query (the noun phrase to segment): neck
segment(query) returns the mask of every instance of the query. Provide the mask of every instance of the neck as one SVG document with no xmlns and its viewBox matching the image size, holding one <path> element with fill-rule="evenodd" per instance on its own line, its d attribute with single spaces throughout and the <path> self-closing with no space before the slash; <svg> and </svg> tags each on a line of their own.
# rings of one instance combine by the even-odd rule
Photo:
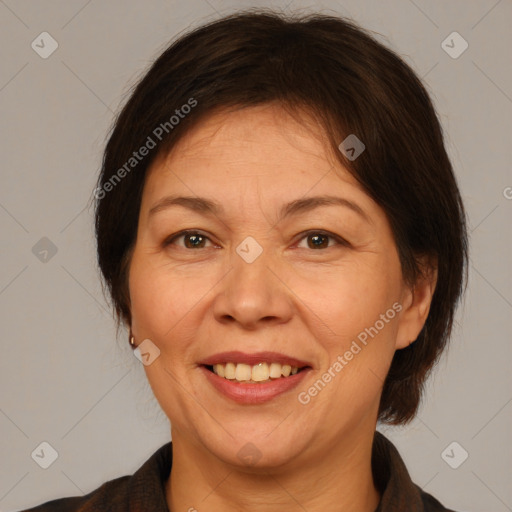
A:
<svg viewBox="0 0 512 512">
<path fill-rule="evenodd" d="M 205 448 L 194 443 L 180 432 L 173 429 L 173 460 L 171 474 L 166 484 L 166 496 L 170 512 L 185 511 L 233 512 L 241 510 L 249 512 L 295 512 L 299 510 L 342 510 L 346 512 L 374 512 L 380 500 L 380 495 L 373 482 L 371 463 L 371 453 L 374 430 L 333 442 L 322 454 L 315 452 L 315 460 L 300 455 L 292 461 L 276 468 L 270 468 L 244 472 L 222 461 Z"/>
</svg>

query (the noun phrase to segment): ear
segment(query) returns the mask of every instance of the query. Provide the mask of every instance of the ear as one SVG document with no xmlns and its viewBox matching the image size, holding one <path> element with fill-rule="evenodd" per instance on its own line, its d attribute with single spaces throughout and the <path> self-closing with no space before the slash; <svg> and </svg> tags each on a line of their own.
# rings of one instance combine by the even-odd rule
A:
<svg viewBox="0 0 512 512">
<path fill-rule="evenodd" d="M 437 282 L 437 262 L 425 257 L 420 259 L 420 263 L 421 273 L 413 287 L 405 286 L 401 302 L 403 308 L 398 321 L 398 327 L 395 347 L 397 350 L 405 348 L 416 340 L 426 321 Z"/>
</svg>

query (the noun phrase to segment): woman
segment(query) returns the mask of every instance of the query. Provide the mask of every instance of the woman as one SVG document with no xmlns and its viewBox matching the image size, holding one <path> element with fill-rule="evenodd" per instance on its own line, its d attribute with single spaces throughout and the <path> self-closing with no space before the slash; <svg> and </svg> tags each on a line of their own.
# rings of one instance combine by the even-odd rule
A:
<svg viewBox="0 0 512 512">
<path fill-rule="evenodd" d="M 172 442 L 162 446 L 135 474 L 110 481 L 85 496 L 55 500 L 30 510 L 270 511 L 327 510 L 369 512 L 450 510 L 413 483 L 394 445 L 376 430 L 377 421 L 394 425 L 407 424 L 417 412 L 425 379 L 445 348 L 467 273 L 467 239 L 464 209 L 433 105 L 419 79 L 399 57 L 349 21 L 322 15 L 294 18 L 261 11 L 239 13 L 205 25 L 181 37 L 160 56 L 135 89 L 116 122 L 107 145 L 95 195 L 98 262 L 119 321 L 130 330 L 130 344 L 143 364 L 154 394 L 171 423 Z"/>
</svg>

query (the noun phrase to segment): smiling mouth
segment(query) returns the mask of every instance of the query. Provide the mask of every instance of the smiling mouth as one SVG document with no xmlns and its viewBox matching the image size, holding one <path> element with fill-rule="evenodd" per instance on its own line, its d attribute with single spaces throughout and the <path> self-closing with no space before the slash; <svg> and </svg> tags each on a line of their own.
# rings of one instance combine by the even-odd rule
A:
<svg viewBox="0 0 512 512">
<path fill-rule="evenodd" d="M 270 382 L 275 380 L 284 379 L 294 375 L 309 367 L 307 366 L 301 367 L 286 365 L 282 365 L 279 363 L 270 363 L 262 362 L 252 366 L 244 363 L 239 363 L 227 362 L 227 363 L 211 365 L 203 365 L 210 371 L 220 377 L 233 382 L 256 384 Z"/>
</svg>

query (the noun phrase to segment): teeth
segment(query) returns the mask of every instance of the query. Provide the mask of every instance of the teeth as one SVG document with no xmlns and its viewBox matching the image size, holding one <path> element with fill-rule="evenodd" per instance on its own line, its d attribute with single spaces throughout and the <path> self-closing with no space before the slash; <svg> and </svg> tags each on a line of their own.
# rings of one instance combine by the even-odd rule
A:
<svg viewBox="0 0 512 512">
<path fill-rule="evenodd" d="M 281 376 L 281 365 L 277 363 L 271 363 L 269 370 L 269 376 L 272 378 L 280 378 Z"/>
<path fill-rule="evenodd" d="M 225 375 L 223 376 L 227 379 L 231 379 L 229 380 L 235 379 L 235 375 L 236 365 L 233 363 L 228 363 L 225 365 L 225 369 L 224 371 Z M 220 365 L 215 365 L 214 368 L 219 366 L 224 366 L 219 364 Z M 220 375 L 220 373 L 216 372 L 217 373 Z"/>
<path fill-rule="evenodd" d="M 251 380 L 251 368 L 249 365 L 245 364 L 237 364 L 236 367 L 235 376 L 235 380 L 242 381 L 247 381 Z"/>
<path fill-rule="evenodd" d="M 221 377 L 225 377 L 226 371 L 226 367 L 223 365 L 215 365 L 216 367 L 216 373 Z M 234 369 L 233 367 L 233 371 L 234 373 Z M 230 371 L 231 373 L 231 370 Z"/>
<path fill-rule="evenodd" d="M 282 365 L 278 363 L 273 363 L 269 364 L 264 362 L 251 366 L 246 364 L 229 362 L 225 364 L 217 364 L 213 365 L 213 371 L 219 376 L 231 380 L 235 380 L 239 382 L 263 382 L 283 377 L 287 377 L 298 373 L 298 367 L 293 367 L 289 365 Z"/>
<path fill-rule="evenodd" d="M 269 379 L 269 367 L 267 363 L 259 363 L 259 364 L 252 367 L 252 380 L 259 382 L 264 381 Z"/>
</svg>

